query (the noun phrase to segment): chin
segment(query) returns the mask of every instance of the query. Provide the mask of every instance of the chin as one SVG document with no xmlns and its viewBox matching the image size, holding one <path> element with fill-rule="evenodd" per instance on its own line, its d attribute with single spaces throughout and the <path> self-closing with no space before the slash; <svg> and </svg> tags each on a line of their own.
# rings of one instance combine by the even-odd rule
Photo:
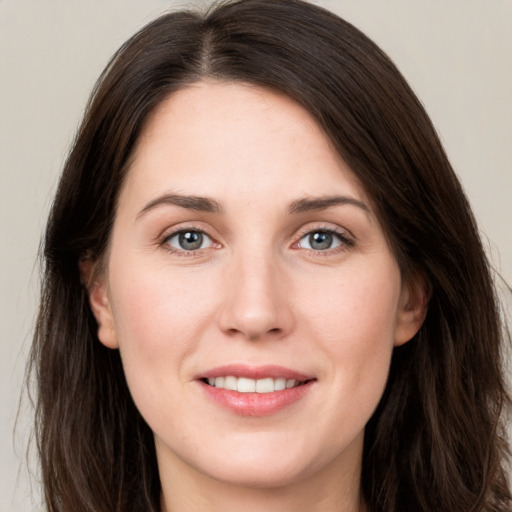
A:
<svg viewBox="0 0 512 512">
<path fill-rule="evenodd" d="M 247 488 L 259 489 L 284 488 L 299 483 L 308 477 L 310 472 L 298 465 L 294 464 L 283 464 L 274 457 L 274 459 L 257 466 L 252 465 L 246 461 L 240 461 L 238 464 L 231 462 L 228 467 L 216 467 L 209 476 L 212 478 L 230 485 Z"/>
<path fill-rule="evenodd" d="M 267 443 L 260 442 L 250 450 L 245 447 L 233 445 L 231 450 L 215 454 L 207 460 L 203 460 L 202 471 L 213 479 L 229 484 L 241 487 L 260 489 L 282 488 L 298 484 L 310 478 L 317 473 L 321 473 L 323 469 L 334 463 L 332 450 L 322 455 L 315 454 L 299 443 L 294 446 L 280 442 L 269 443 L 267 439 Z"/>
</svg>

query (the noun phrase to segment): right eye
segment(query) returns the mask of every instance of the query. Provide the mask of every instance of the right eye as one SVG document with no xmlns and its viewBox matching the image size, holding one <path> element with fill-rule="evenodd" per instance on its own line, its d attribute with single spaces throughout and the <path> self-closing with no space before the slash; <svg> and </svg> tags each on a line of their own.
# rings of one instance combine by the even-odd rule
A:
<svg viewBox="0 0 512 512">
<path fill-rule="evenodd" d="M 185 251 L 189 252 L 207 248 L 213 245 L 212 239 L 204 232 L 197 230 L 181 230 L 168 236 L 164 241 L 165 244 L 178 251 Z"/>
</svg>

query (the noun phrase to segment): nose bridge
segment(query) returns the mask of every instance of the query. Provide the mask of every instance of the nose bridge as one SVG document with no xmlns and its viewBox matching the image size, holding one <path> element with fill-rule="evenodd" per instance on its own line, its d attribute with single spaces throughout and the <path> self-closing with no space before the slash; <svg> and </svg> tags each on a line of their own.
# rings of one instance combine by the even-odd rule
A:
<svg viewBox="0 0 512 512">
<path fill-rule="evenodd" d="M 271 335 L 276 336 L 283 335 L 291 329 L 291 312 L 286 299 L 284 270 L 271 247 L 260 247 L 256 250 L 242 250 L 233 254 L 225 293 L 225 297 L 221 313 L 221 327 L 225 332 L 238 333 L 249 339 L 256 339 Z"/>
</svg>

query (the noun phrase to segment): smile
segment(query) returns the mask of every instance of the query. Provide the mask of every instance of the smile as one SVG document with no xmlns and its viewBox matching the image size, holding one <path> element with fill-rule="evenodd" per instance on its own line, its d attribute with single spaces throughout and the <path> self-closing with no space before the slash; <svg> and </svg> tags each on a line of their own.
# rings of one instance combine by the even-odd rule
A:
<svg viewBox="0 0 512 512">
<path fill-rule="evenodd" d="M 295 379 L 287 379 L 283 377 L 279 378 L 274 378 L 270 377 L 257 379 L 243 377 L 227 376 L 221 376 L 219 377 L 206 379 L 206 382 L 211 386 L 222 389 L 234 391 L 238 391 L 240 393 L 259 393 L 263 394 L 293 388 L 302 385 L 305 381 L 299 381 Z"/>
<path fill-rule="evenodd" d="M 255 417 L 275 414 L 310 395 L 312 389 L 316 387 L 317 379 L 314 375 L 308 374 L 281 366 L 270 365 L 256 366 L 241 364 L 233 364 L 215 368 L 196 376 L 196 382 L 200 383 L 203 391 L 208 399 L 222 408 L 238 415 Z"/>
</svg>

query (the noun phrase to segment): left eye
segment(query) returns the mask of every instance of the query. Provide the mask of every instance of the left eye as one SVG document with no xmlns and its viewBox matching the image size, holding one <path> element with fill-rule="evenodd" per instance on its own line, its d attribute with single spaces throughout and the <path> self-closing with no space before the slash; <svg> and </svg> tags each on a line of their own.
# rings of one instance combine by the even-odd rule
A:
<svg viewBox="0 0 512 512">
<path fill-rule="evenodd" d="M 332 231 L 320 230 L 318 231 L 310 232 L 299 240 L 298 245 L 299 247 L 319 251 L 323 251 L 339 247 L 344 241 L 342 236 Z"/>
<path fill-rule="evenodd" d="M 210 237 L 203 232 L 195 230 L 183 230 L 175 233 L 167 238 L 166 243 L 176 249 L 186 251 L 192 251 L 206 248 L 212 245 L 212 241 Z"/>
</svg>

